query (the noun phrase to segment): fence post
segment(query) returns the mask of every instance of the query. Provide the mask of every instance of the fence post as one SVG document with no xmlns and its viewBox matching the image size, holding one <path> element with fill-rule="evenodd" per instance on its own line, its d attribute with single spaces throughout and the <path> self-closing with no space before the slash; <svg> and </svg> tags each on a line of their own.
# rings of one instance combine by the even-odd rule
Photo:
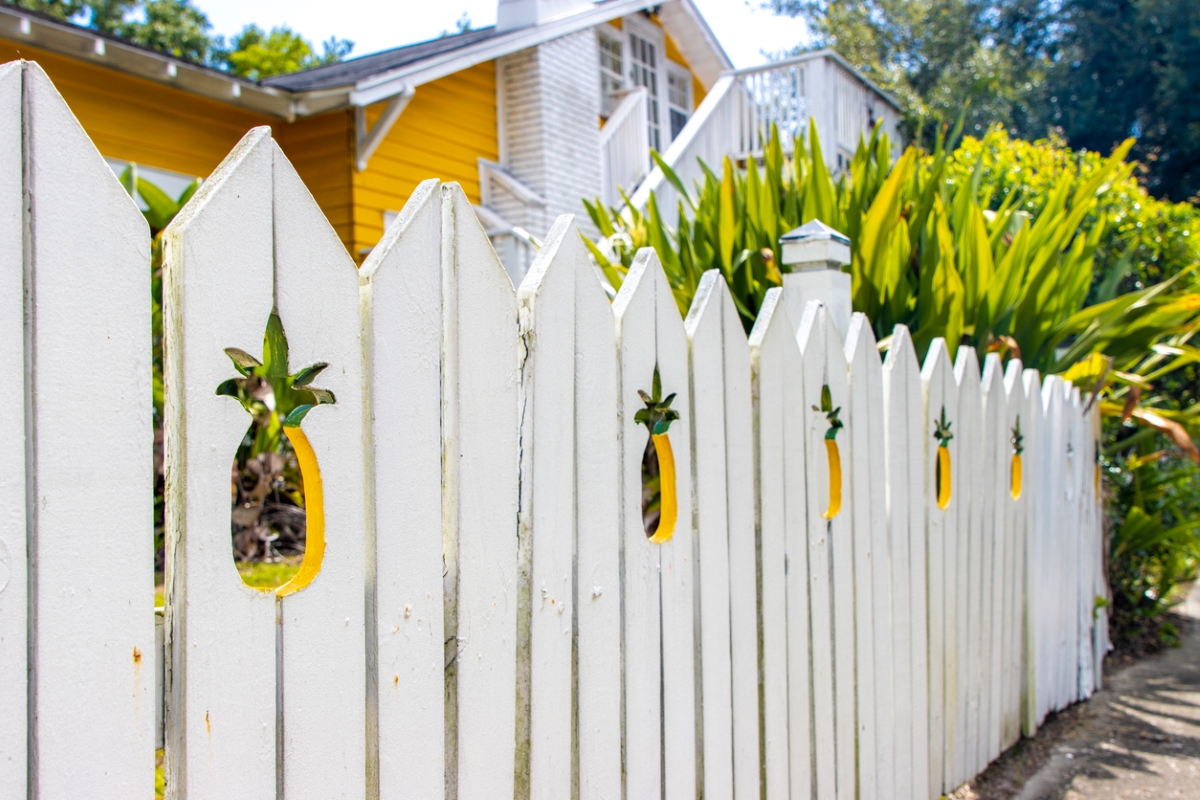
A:
<svg viewBox="0 0 1200 800">
<path fill-rule="evenodd" d="M 0 427 L 0 641 L 0 796 L 58 797 L 95 795 L 130 796 L 149 791 L 154 746 L 153 485 L 149 237 L 146 223 L 40 66 L 20 60 L 0 67 L 0 313 L 0 361 L 7 379 Z"/>
</svg>

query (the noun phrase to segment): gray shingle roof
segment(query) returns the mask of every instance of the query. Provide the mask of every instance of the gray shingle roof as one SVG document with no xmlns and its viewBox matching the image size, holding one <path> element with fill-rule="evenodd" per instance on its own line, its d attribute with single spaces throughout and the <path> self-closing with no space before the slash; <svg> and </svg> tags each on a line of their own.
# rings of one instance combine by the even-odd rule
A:
<svg viewBox="0 0 1200 800">
<path fill-rule="evenodd" d="M 264 85 L 295 92 L 325 89 L 352 85 L 365 78 L 386 73 L 424 59 L 448 53 L 488 39 L 497 34 L 493 26 L 482 28 L 396 48 L 336 63 L 266 79 L 260 82 Z"/>
</svg>

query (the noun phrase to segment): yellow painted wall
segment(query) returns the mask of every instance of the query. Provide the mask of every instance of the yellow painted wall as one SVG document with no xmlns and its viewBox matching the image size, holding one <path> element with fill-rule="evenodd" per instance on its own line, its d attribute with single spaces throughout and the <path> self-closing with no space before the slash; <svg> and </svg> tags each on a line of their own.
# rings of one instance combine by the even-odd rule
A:
<svg viewBox="0 0 1200 800">
<path fill-rule="evenodd" d="M 699 106 L 707 93 L 702 83 L 696 76 L 690 65 L 679 50 L 671 36 L 664 32 L 666 56 L 670 60 L 685 67 L 688 71 L 692 78 L 692 93 L 693 111 Z M 656 24 L 659 21 L 655 17 Z"/>
<path fill-rule="evenodd" d="M 300 119 L 291 124 L 277 122 L 274 127 L 274 133 L 282 148 L 350 253 L 355 253 L 352 242 L 353 218 L 352 160 L 354 127 L 352 112 L 348 109 Z"/>
<path fill-rule="evenodd" d="M 44 69 L 103 155 L 189 175 L 208 176 L 250 127 L 273 123 L 270 118 L 105 67 L 0 39 L 0 63 L 20 58 L 35 61 Z"/>
<path fill-rule="evenodd" d="M 477 159 L 498 160 L 498 147 L 495 62 L 486 62 L 417 88 L 413 98 L 371 158 L 367 170 L 353 173 L 353 243 L 350 252 L 361 261 L 360 250 L 376 245 L 383 234 L 383 211 L 399 211 L 419 182 L 432 177 L 460 183 L 472 203 L 481 201 Z M 373 124 L 386 105 L 382 102 L 367 108 L 367 124 Z"/>
</svg>

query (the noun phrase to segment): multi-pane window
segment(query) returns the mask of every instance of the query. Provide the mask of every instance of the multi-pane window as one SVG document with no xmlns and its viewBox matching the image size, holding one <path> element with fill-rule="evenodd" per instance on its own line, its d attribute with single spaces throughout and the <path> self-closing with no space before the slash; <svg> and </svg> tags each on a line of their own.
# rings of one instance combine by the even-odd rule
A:
<svg viewBox="0 0 1200 800">
<path fill-rule="evenodd" d="M 689 74 L 675 69 L 668 69 L 668 99 L 669 117 L 672 142 L 679 135 L 691 115 L 691 79 Z"/>
<path fill-rule="evenodd" d="M 599 38 L 599 46 L 601 97 L 601 116 L 607 118 L 615 107 L 617 103 L 617 97 L 623 86 L 623 73 L 622 42 L 618 39 L 600 33 Z"/>
<path fill-rule="evenodd" d="M 649 145 L 657 150 L 663 150 L 659 122 L 659 103 L 656 48 L 654 44 L 635 34 L 630 34 L 630 81 L 632 85 L 646 87 L 648 91 L 648 116 L 649 120 L 648 131 Z"/>
</svg>

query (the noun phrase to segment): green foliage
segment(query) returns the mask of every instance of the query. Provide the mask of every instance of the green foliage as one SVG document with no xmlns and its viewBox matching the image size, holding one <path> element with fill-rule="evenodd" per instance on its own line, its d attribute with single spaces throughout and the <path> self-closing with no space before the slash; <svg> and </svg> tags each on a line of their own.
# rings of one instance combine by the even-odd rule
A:
<svg viewBox="0 0 1200 800">
<path fill-rule="evenodd" d="M 318 57 L 309 42 L 286 26 L 274 28 L 268 33 L 254 25 L 248 25 L 231 41 L 229 49 L 224 57 L 229 71 L 252 80 L 293 72 L 339 61 L 350 53 L 353 42 L 332 38 L 324 43 L 324 54 Z"/>
<path fill-rule="evenodd" d="M 323 43 L 323 52 L 319 57 L 311 44 L 286 26 L 274 28 L 268 33 L 253 25 L 247 26 L 227 43 L 223 37 L 211 35 L 211 24 L 206 15 L 189 0 L 0 0 L 16 7 L 37 11 L 63 21 L 86 26 L 177 57 L 219 68 L 252 80 L 257 80 L 339 61 L 349 55 L 354 43 L 334 37 Z"/>
<path fill-rule="evenodd" d="M 1195 467 L 1161 450 L 1152 450 L 1154 439 L 1143 438 L 1137 443 L 1119 442 L 1111 446 L 1102 461 L 1109 493 L 1106 511 L 1112 538 L 1108 571 L 1113 593 L 1114 626 L 1121 637 L 1139 636 L 1156 627 L 1163 614 L 1182 600 L 1180 585 L 1196 579 L 1200 548 L 1197 532 L 1200 527 L 1200 502 L 1195 491 Z M 1170 645 L 1171 631 L 1160 631 Z M 1120 433 L 1109 423 L 1109 435 Z"/>
</svg>

